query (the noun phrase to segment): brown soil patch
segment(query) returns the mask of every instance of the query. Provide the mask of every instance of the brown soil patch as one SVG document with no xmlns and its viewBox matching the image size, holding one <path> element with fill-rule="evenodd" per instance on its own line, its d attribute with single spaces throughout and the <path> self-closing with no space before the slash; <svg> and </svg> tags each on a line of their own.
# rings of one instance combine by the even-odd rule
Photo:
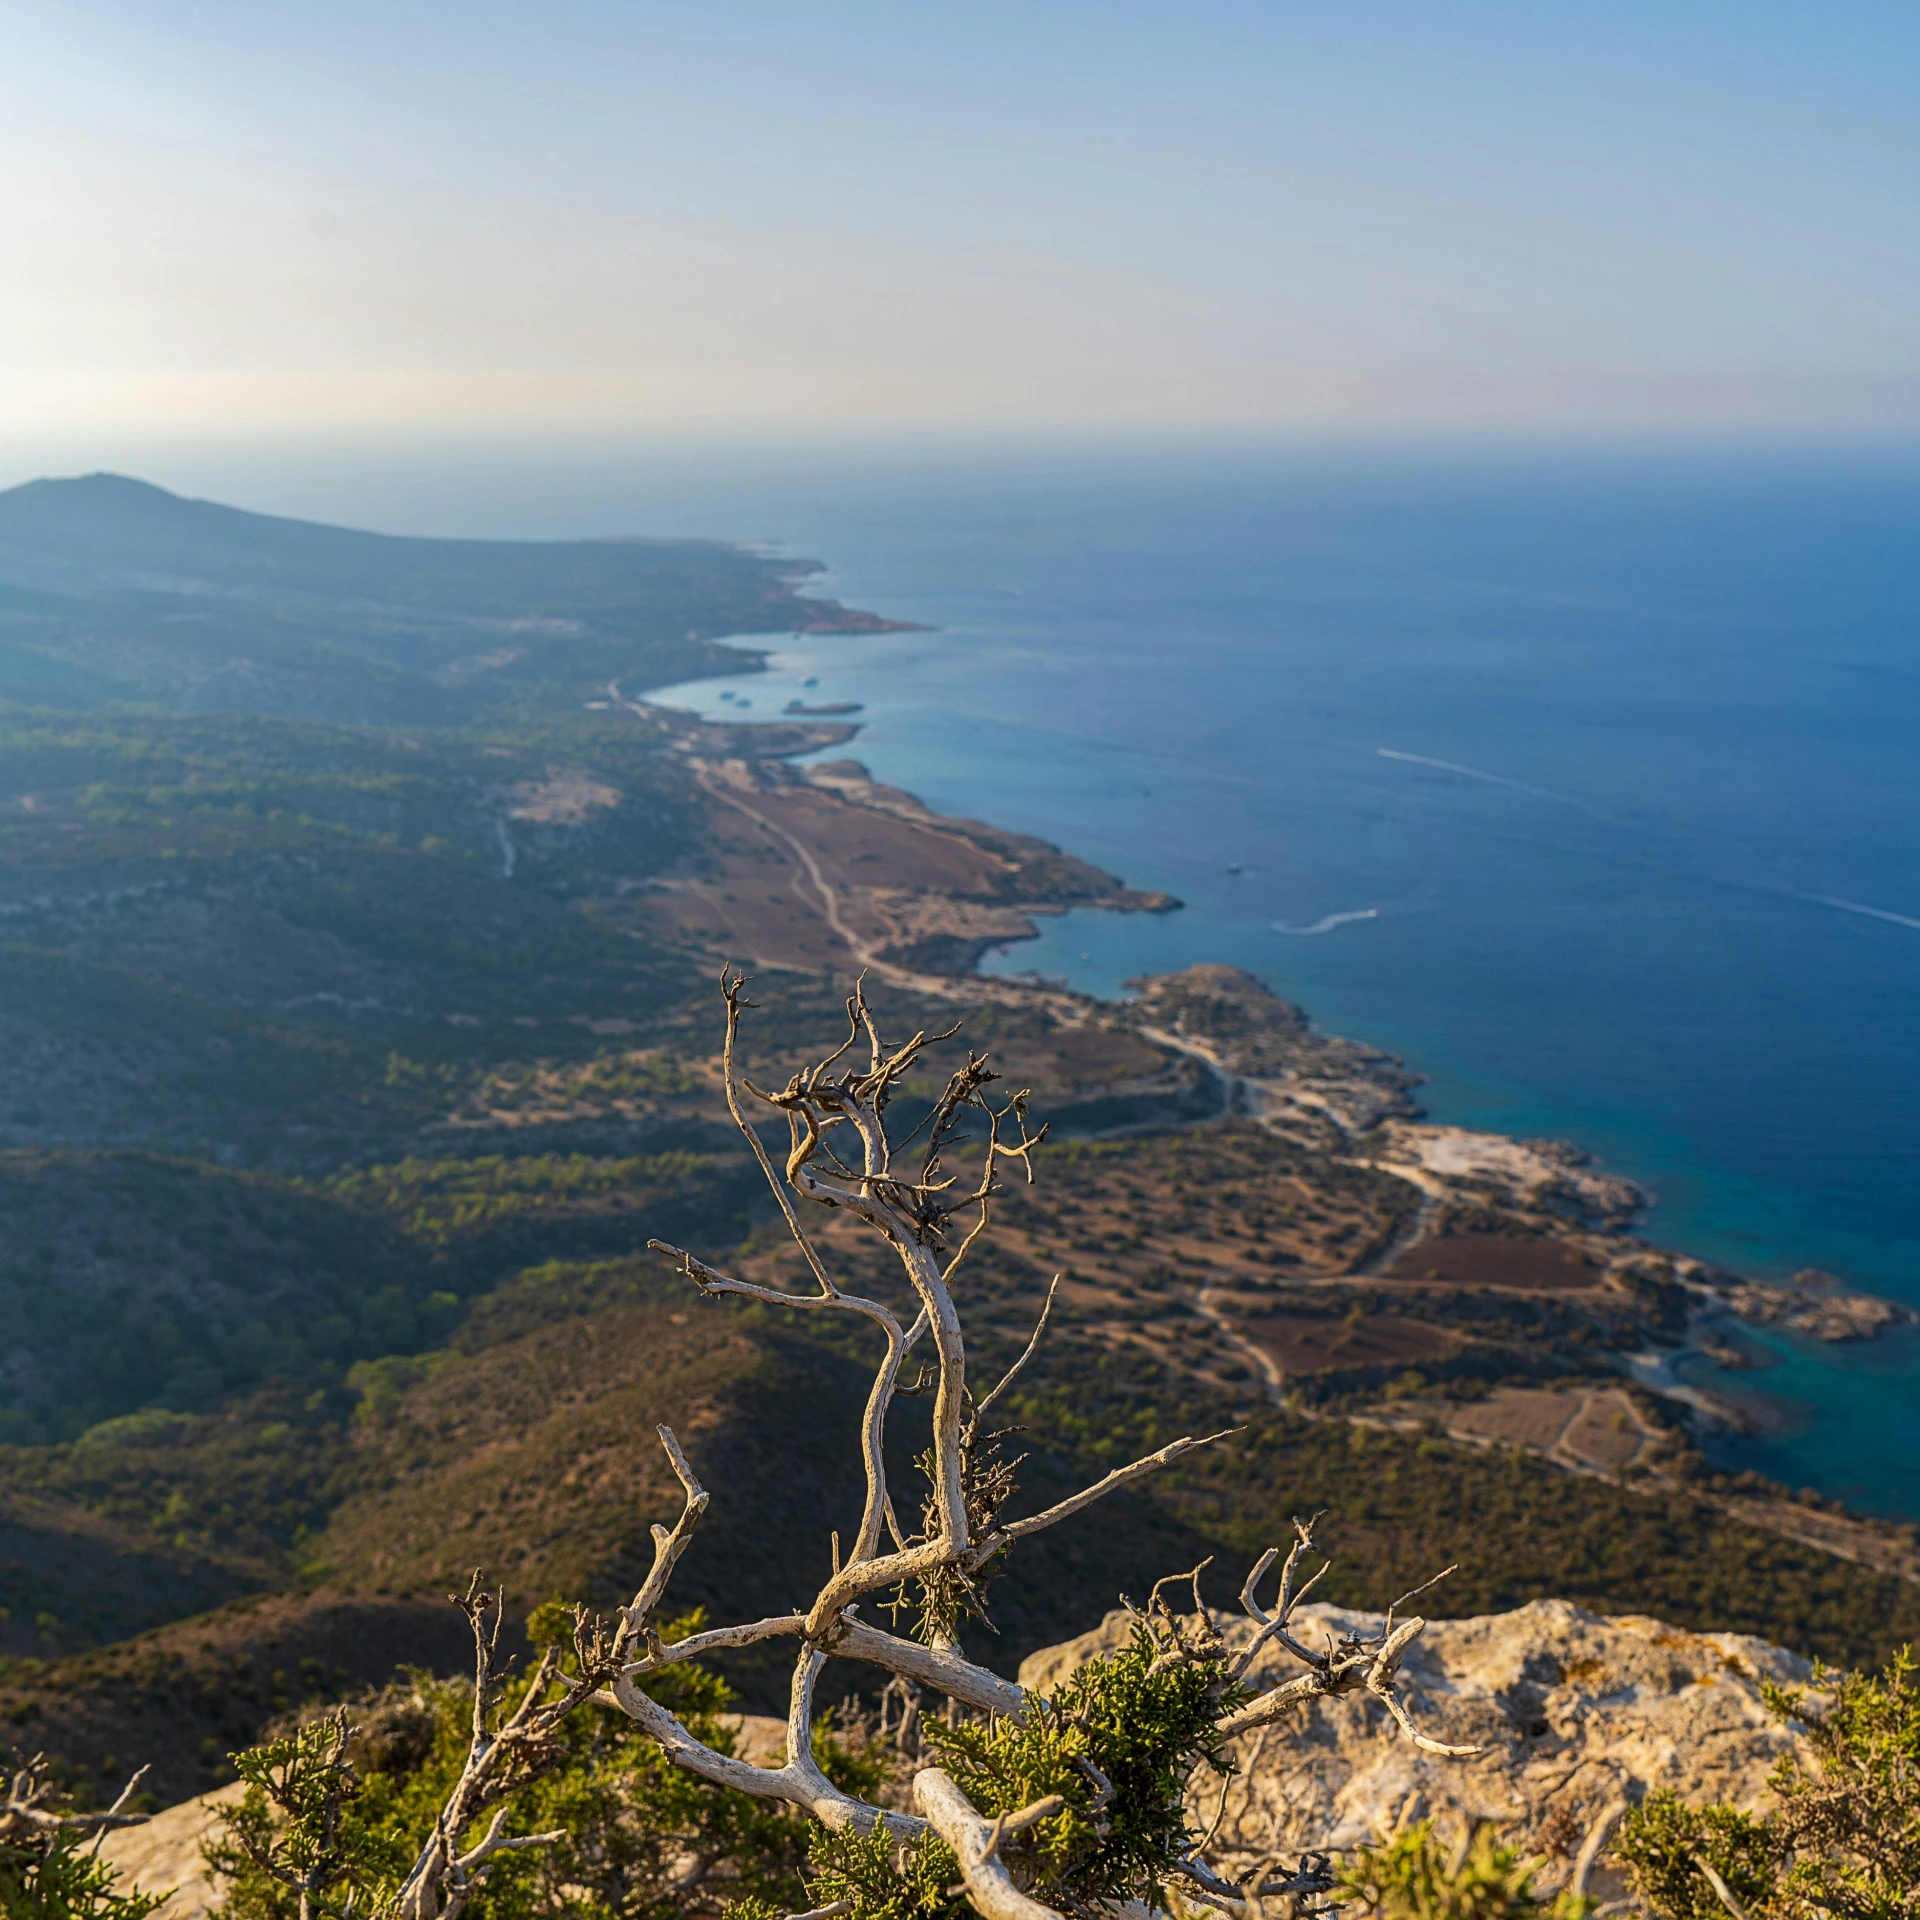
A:
<svg viewBox="0 0 1920 1920">
<path fill-rule="evenodd" d="M 684 875 L 634 902 L 631 912 L 654 931 L 766 965 L 817 969 L 848 958 L 849 944 L 827 915 L 821 891 L 787 836 L 803 845 L 834 898 L 841 924 L 855 940 L 875 951 L 943 935 L 964 942 L 1019 938 L 1031 929 L 1022 912 L 1006 903 L 1012 865 L 959 834 L 797 785 L 712 799 L 699 872 Z"/>
<path fill-rule="evenodd" d="M 1564 1241 L 1478 1233 L 1420 1241 L 1399 1254 L 1382 1277 L 1396 1280 L 1521 1292 L 1560 1292 L 1588 1290 L 1602 1283 L 1603 1271 Z"/>
<path fill-rule="evenodd" d="M 1288 1374 L 1388 1365 L 1411 1365 L 1452 1355 L 1459 1343 L 1446 1329 L 1393 1315 L 1371 1315 L 1354 1321 L 1342 1316 L 1274 1314 L 1244 1323 L 1245 1337 L 1265 1351 Z"/>
<path fill-rule="evenodd" d="M 1578 1459 L 1607 1471 L 1618 1471 L 1636 1459 L 1647 1441 L 1641 1423 L 1623 1394 L 1610 1392 L 1594 1394 L 1566 1431 L 1562 1441 L 1563 1450 Z"/>
<path fill-rule="evenodd" d="M 1627 1396 L 1618 1390 L 1499 1388 L 1484 1401 L 1447 1409 L 1447 1427 L 1452 1434 L 1557 1455 L 1574 1463 L 1615 1472 L 1634 1462 L 1650 1438 Z"/>
</svg>

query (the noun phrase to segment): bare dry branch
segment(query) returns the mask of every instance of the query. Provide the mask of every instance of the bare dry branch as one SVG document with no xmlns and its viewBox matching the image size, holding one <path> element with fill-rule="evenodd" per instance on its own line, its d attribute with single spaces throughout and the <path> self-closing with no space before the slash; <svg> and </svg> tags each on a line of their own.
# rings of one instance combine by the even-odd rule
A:
<svg viewBox="0 0 1920 1920">
<path fill-rule="evenodd" d="M 1049 1321 L 1055 1298 L 1063 1276 L 1056 1273 L 1049 1285 L 1037 1323 L 1026 1347 L 995 1386 L 975 1407 L 976 1419 L 984 1416 L 1011 1385 L 1037 1352 Z"/>
<path fill-rule="evenodd" d="M 1209 1445 L 1243 1429 L 1231 1428 L 1198 1438 L 1185 1437 L 1104 1476 L 1102 1480 L 1028 1519 L 1012 1522 L 999 1530 L 991 1543 L 996 1549 L 1060 1523 L 1121 1487 L 1202 1446 Z"/>
<path fill-rule="evenodd" d="M 1311 1699 L 1340 1697 L 1362 1689 L 1381 1701 L 1409 1739 L 1422 1750 L 1447 1757 L 1468 1757 L 1482 1750 L 1476 1746 L 1452 1746 L 1420 1733 L 1393 1689 L 1401 1662 L 1426 1624 L 1418 1616 L 1374 1637 L 1341 1636 L 1323 1653 L 1312 1653 L 1287 1636 L 1285 1642 L 1308 1669 L 1264 1693 L 1219 1721 L 1219 1733 L 1229 1738 L 1273 1722 Z"/>
<path fill-rule="evenodd" d="M 150 1816 L 123 1811 L 150 1769 L 144 1764 L 130 1777 L 112 1804 L 104 1810 L 76 1811 L 62 1804 L 64 1797 L 50 1776 L 51 1763 L 45 1753 L 37 1753 L 10 1775 L 5 1802 L 0 1805 L 0 1840 L 16 1840 L 61 1832 L 90 1833 L 144 1823 Z"/>
<path fill-rule="evenodd" d="M 1295 1872 L 1270 1879 L 1265 1877 L 1265 1866 L 1242 1886 L 1226 1880 L 1206 1867 L 1196 1854 L 1179 1863 L 1176 1870 L 1208 1894 L 1211 1899 L 1237 1914 L 1249 1913 L 1262 1900 L 1284 1896 L 1311 1897 L 1332 1891 L 1339 1884 L 1325 1853 L 1311 1853 L 1303 1856 Z"/>
<path fill-rule="evenodd" d="M 1026 1093 L 991 1097 L 998 1077 L 981 1054 L 968 1053 L 900 1148 L 925 1133 L 917 1166 L 908 1171 L 887 1131 L 886 1111 L 932 1043 L 924 1030 L 889 1048 L 859 983 L 847 1000 L 847 1036 L 824 1058 L 764 1090 L 736 1070 L 745 978 L 730 967 L 721 976 L 727 1016 L 722 1068 L 729 1111 L 748 1142 L 819 1289 L 806 1295 L 729 1276 L 681 1248 L 653 1241 L 701 1291 L 805 1311 L 851 1312 L 878 1327 L 885 1341 L 861 1422 L 866 1494 L 860 1527 L 845 1555 L 835 1535 L 830 1574 L 805 1610 L 705 1631 L 669 1647 L 646 1629 L 707 1501 L 671 1435 L 661 1432 L 687 1496 L 676 1527 L 655 1526 L 655 1564 L 622 1625 L 627 1641 L 611 1673 L 611 1697 L 677 1764 L 717 1784 L 799 1806 L 831 1829 L 885 1830 L 901 1841 L 935 1830 L 959 1858 L 967 1897 L 988 1920 L 1058 1920 L 1022 1887 L 1000 1857 L 1002 1841 L 1060 1810 L 1054 1798 L 988 1820 L 941 1768 L 922 1768 L 912 1790 L 922 1818 L 869 1804 L 833 1786 L 814 1759 L 815 1687 L 828 1654 L 856 1659 L 945 1696 L 951 1706 L 1025 1723 L 1032 1704 L 1022 1689 L 963 1656 L 954 1639 L 957 1621 L 983 1608 L 986 1566 L 1020 1541 L 1082 1513 L 1104 1497 L 1237 1429 L 1175 1440 L 1026 1518 L 1002 1522 L 998 1513 L 1014 1491 L 1013 1468 L 980 1423 L 1039 1353 L 1059 1284 L 1057 1275 L 1026 1346 L 989 1393 L 974 1401 L 952 1280 L 989 1225 L 1009 1162 L 1030 1182 L 1046 1129 L 1029 1127 Z M 1396 1691 L 1401 1663 L 1425 1622 L 1395 1615 L 1434 1582 L 1400 1597 L 1377 1632 L 1330 1635 L 1324 1649 L 1309 1648 L 1293 1631 L 1297 1610 L 1331 1563 L 1307 1571 L 1315 1521 L 1296 1522 L 1271 1613 L 1257 1595 L 1280 1550 L 1264 1553 L 1240 1590 L 1252 1640 L 1230 1655 L 1191 1575 L 1194 1613 L 1177 1616 L 1159 1583 L 1142 1618 L 1157 1647 L 1154 1666 L 1204 1662 L 1218 1669 L 1219 1701 L 1268 1646 L 1278 1646 L 1304 1669 L 1215 1720 L 1219 1737 L 1266 1729 L 1307 1701 L 1363 1693 L 1380 1700 L 1409 1739 L 1428 1753 L 1469 1754 L 1420 1733 Z M 762 1768 L 717 1752 L 644 1691 L 644 1678 L 679 1661 L 775 1638 L 798 1638 L 782 1765 Z M 917 1309 L 910 1325 L 883 1303 L 847 1291 L 801 1226 L 799 1200 L 847 1213 L 880 1235 L 898 1260 Z M 929 1491 L 917 1534 L 903 1532 L 885 1473 L 886 1425 L 894 1400 L 932 1385 Z M 1253 1920 L 1268 1897 L 1308 1898 L 1332 1889 L 1324 1857 L 1310 1854 L 1291 1869 L 1270 1861 L 1240 1885 L 1217 1874 L 1194 1853 L 1179 1870 L 1214 1903 Z M 919 1589 L 920 1639 L 885 1632 L 857 1617 L 863 1599 L 915 1583 Z M 742 1106 L 748 1095 L 786 1120 L 785 1167 L 777 1168 Z M 918 1381 L 902 1384 L 903 1357 L 924 1336 L 934 1350 Z M 1096 1822 L 1113 1797 L 1112 1783 L 1089 1762 Z M 840 1903 L 794 1920 L 835 1920 Z"/>
<path fill-rule="evenodd" d="M 436 1816 L 435 1824 L 392 1904 L 397 1920 L 456 1920 L 486 1877 L 490 1862 L 499 1853 L 555 1842 L 561 1834 L 502 1838 L 509 1800 L 556 1763 L 564 1752 L 555 1735 L 559 1722 L 600 1693 L 616 1676 L 704 1506 L 706 1497 L 673 1437 L 661 1428 L 662 1441 L 688 1497 L 675 1530 L 655 1529 L 656 1565 L 634 1606 L 611 1631 L 582 1608 L 576 1608 L 573 1639 L 575 1672 L 565 1673 L 557 1649 L 545 1650 L 515 1708 L 503 1720 L 495 1717 L 504 1678 L 499 1653 L 505 1594 L 488 1591 L 476 1571 L 465 1595 L 453 1597 L 468 1619 L 474 1651 L 473 1697 L 468 1750 L 461 1773 Z M 463 1850 L 460 1840 L 489 1811 L 493 1816 L 480 1842 Z"/>
<path fill-rule="evenodd" d="M 625 1674 L 616 1679 L 612 1688 L 619 1706 L 659 1745 L 668 1760 L 711 1782 L 761 1798 L 788 1801 L 835 1831 L 848 1827 L 864 1832 L 880 1823 L 898 1839 L 910 1839 L 925 1831 L 925 1822 L 912 1816 L 873 1806 L 833 1786 L 820 1771 L 810 1749 L 813 1688 L 822 1658 L 809 1647 L 798 1662 L 789 1716 L 788 1757 L 780 1768 L 763 1768 L 721 1753 L 697 1739 L 670 1711 L 649 1697 Z M 796 1724 L 804 1725 L 808 1742 L 798 1764 L 792 1752 Z"/>
<path fill-rule="evenodd" d="M 1577 1898 L 1586 1895 L 1589 1882 L 1596 1861 L 1616 1825 L 1629 1809 L 1629 1802 L 1623 1797 L 1612 1801 L 1604 1808 L 1587 1833 L 1576 1857 L 1567 1890 Z"/>
<path fill-rule="evenodd" d="M 624 1611 L 622 1624 L 626 1635 L 647 1634 L 649 1618 L 663 1595 L 677 1561 L 689 1543 L 709 1502 L 709 1495 L 700 1484 L 671 1429 L 663 1425 L 655 1429 L 686 1495 L 682 1513 L 671 1532 L 655 1523 L 651 1530 L 656 1555 L 647 1577 L 631 1605 Z"/>
<path fill-rule="evenodd" d="M 981 1816 L 947 1774 L 937 1767 L 923 1769 L 914 1776 L 914 1801 L 957 1858 L 969 1901 L 988 1920 L 1062 1920 L 1057 1911 L 1023 1892 L 998 1856 L 998 1844 L 1008 1829 L 1007 1817 L 992 1822 Z"/>
</svg>

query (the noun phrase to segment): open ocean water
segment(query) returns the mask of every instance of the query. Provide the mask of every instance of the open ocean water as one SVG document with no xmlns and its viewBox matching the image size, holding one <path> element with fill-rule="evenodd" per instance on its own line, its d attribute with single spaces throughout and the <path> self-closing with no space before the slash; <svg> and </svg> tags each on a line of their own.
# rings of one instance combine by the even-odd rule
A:
<svg viewBox="0 0 1920 1920">
<path fill-rule="evenodd" d="M 1421 1099 L 1436 1120 L 1577 1142 L 1657 1195 L 1647 1236 L 1733 1268 L 1775 1278 L 1809 1265 L 1920 1306 L 1920 448 L 1330 448 L 1172 444 L 1070 449 L 531 450 L 511 463 L 428 458 L 246 492 L 241 501 L 407 531 L 493 534 L 694 533 L 772 542 L 830 563 L 820 589 L 934 631 L 773 642 L 771 669 L 657 695 L 707 712 L 773 718 L 789 697 L 863 702 L 858 757 L 936 806 L 1036 833 L 1188 905 L 1166 918 L 1074 913 L 989 963 L 1116 994 L 1130 977 L 1211 958 L 1249 967 L 1332 1029 L 1391 1048 L 1429 1078 Z M 1757 1396 L 1773 1430 L 1717 1445 L 1717 1460 L 1920 1518 L 1920 1335 L 1842 1348 L 1761 1335 L 1777 1365 L 1715 1384 Z"/>
</svg>

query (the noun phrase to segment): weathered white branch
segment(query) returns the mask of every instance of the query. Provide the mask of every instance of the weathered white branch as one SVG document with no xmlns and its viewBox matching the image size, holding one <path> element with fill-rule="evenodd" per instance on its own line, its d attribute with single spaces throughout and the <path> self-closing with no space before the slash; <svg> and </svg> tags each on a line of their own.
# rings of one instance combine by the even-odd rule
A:
<svg viewBox="0 0 1920 1920">
<path fill-rule="evenodd" d="M 954 1651 L 935 1649 L 863 1622 L 848 1608 L 822 1642 L 830 1653 L 864 1662 L 909 1678 L 965 1705 L 1017 1722 L 1024 1721 L 1028 1703 L 1024 1690 Z M 775 1638 L 800 1636 L 807 1630 L 807 1616 L 792 1614 L 707 1631 L 661 1646 L 623 1670 L 635 1680 L 682 1661 Z"/>
<path fill-rule="evenodd" d="M 983 1416 L 1013 1383 L 1037 1352 L 1048 1324 L 1062 1276 L 1056 1273 L 1050 1283 L 1037 1323 L 1026 1347 L 991 1391 L 977 1403 L 975 1414 L 976 1420 Z"/>
<path fill-rule="evenodd" d="M 1447 1745 L 1419 1732 L 1393 1689 L 1400 1665 L 1426 1623 L 1416 1616 L 1376 1640 L 1347 1640 L 1325 1654 L 1301 1652 L 1309 1669 L 1257 1697 L 1217 1722 L 1219 1733 L 1227 1739 L 1269 1724 L 1314 1698 L 1338 1698 L 1362 1689 L 1381 1701 L 1409 1739 L 1422 1750 L 1446 1757 L 1469 1757 L 1481 1751 L 1480 1747 Z"/>
<path fill-rule="evenodd" d="M 1208 1868 L 1196 1853 L 1175 1865 L 1175 1871 L 1208 1894 L 1208 1903 L 1244 1920 L 1263 1920 L 1262 1902 L 1279 1897 L 1312 1898 L 1332 1891 L 1339 1883 L 1326 1854 L 1305 1854 L 1294 1871 L 1272 1874 L 1282 1863 L 1274 1858 L 1260 1863 L 1243 1885 L 1227 1881 Z"/>
<path fill-rule="evenodd" d="M 759 1798 L 781 1800 L 800 1807 L 830 1829 L 852 1828 L 864 1832 L 881 1823 L 898 1839 L 911 1839 L 926 1830 L 926 1823 L 915 1817 L 872 1806 L 831 1785 L 813 1760 L 809 1725 L 804 1765 L 796 1765 L 792 1753 L 780 1768 L 763 1768 L 721 1753 L 697 1739 L 670 1711 L 646 1695 L 630 1676 L 621 1675 L 612 1683 L 618 1705 L 659 1745 L 667 1760 L 709 1781 Z M 810 1650 L 801 1658 L 803 1668 L 818 1659 Z M 811 1680 L 807 1681 L 806 1708 L 811 1710 Z M 794 1743 L 789 1715 L 789 1748 Z"/>
<path fill-rule="evenodd" d="M 727 1276 L 687 1251 L 652 1238 L 647 1246 L 676 1260 L 685 1274 L 708 1295 L 735 1295 L 798 1310 L 847 1311 L 868 1319 L 881 1328 L 888 1346 L 871 1388 L 863 1419 L 861 1449 L 868 1490 L 852 1561 L 869 1560 L 877 1549 L 888 1501 L 884 1459 L 884 1436 L 887 1413 L 896 1391 L 901 1363 L 926 1326 L 924 1312 L 904 1333 L 895 1315 L 882 1304 L 836 1289 L 812 1295 L 799 1295 Z"/>
<path fill-rule="evenodd" d="M 130 1777 L 113 1803 L 105 1810 L 75 1811 L 55 1807 L 60 1792 L 49 1775 L 49 1763 L 44 1752 L 35 1756 L 10 1776 L 5 1803 L 0 1803 L 0 1839 L 17 1839 L 63 1831 L 86 1833 L 145 1823 L 149 1815 L 122 1811 L 151 1768 L 144 1764 Z"/>
<path fill-rule="evenodd" d="M 1023 1892 L 998 1857 L 998 1844 L 1009 1828 L 1007 1820 L 991 1821 L 980 1815 L 944 1770 L 934 1767 L 920 1770 L 912 1783 L 915 1803 L 956 1856 L 970 1903 L 988 1920 L 1062 1920 L 1057 1911 Z"/>
<path fill-rule="evenodd" d="M 934 1648 L 884 1631 L 845 1614 L 829 1642 L 833 1654 L 860 1660 L 914 1680 L 966 1705 L 1016 1723 L 1024 1723 L 1029 1701 L 1023 1688 L 964 1658 L 956 1651 Z"/>
<path fill-rule="evenodd" d="M 657 1524 L 651 1528 L 655 1558 L 645 1581 L 624 1615 L 625 1626 L 636 1634 L 645 1633 L 651 1614 L 663 1596 L 673 1570 L 709 1504 L 709 1496 L 699 1482 L 677 1440 L 669 1428 L 663 1424 L 655 1429 L 686 1495 L 682 1513 L 671 1532 Z"/>
<path fill-rule="evenodd" d="M 1609 1803 L 1591 1826 L 1576 1857 L 1567 1890 L 1577 1898 L 1586 1895 L 1592 1871 L 1601 1851 L 1617 1823 L 1629 1809 L 1629 1802 L 1622 1797 Z"/>
<path fill-rule="evenodd" d="M 1108 1473 L 1103 1479 L 1034 1516 L 997 1528 L 988 1543 L 996 1549 L 1051 1527 L 1081 1511 L 1108 1494 L 1195 1449 L 1227 1437 L 1241 1429 L 1229 1428 L 1200 1438 L 1183 1437 L 1149 1455 Z"/>
</svg>

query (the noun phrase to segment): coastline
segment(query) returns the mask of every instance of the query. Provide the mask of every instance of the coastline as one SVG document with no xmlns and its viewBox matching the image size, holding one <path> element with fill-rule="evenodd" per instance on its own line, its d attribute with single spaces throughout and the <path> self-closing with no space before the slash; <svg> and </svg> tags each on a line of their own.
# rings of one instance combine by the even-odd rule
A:
<svg viewBox="0 0 1920 1920">
<path fill-rule="evenodd" d="M 1830 1345 L 1871 1340 L 1915 1320 L 1911 1311 L 1813 1272 L 1775 1286 L 1651 1244 L 1637 1233 L 1651 1197 L 1564 1142 L 1522 1139 L 1427 1121 L 1410 1097 L 1420 1078 L 1391 1054 L 1326 1033 L 1237 968 L 1205 965 L 1134 982 L 1134 999 L 1103 999 L 1059 983 L 978 972 L 983 952 L 1034 937 L 1036 919 L 1078 910 L 1166 914 L 1180 909 L 1171 896 L 1140 892 L 1045 842 L 938 812 L 849 759 L 818 759 L 851 743 L 859 727 L 818 721 L 717 724 L 681 710 L 621 700 L 672 732 L 710 806 L 711 848 L 628 906 L 660 931 L 764 968 L 861 967 L 915 995 L 1039 1008 L 1083 1028 L 1123 1032 L 1201 1071 L 1205 1091 L 1167 1071 L 1145 1077 L 1082 1134 L 1115 1139 L 1215 1120 L 1249 1123 L 1328 1159 L 1366 1168 L 1412 1188 L 1416 1204 L 1391 1237 L 1327 1281 L 1411 1293 L 1484 1290 L 1485 1273 L 1420 1270 L 1437 1248 L 1470 1248 L 1484 1265 L 1487 1241 L 1554 1248 L 1583 1269 L 1575 1286 L 1551 1276 L 1506 1289 L 1516 1298 L 1560 1291 L 1590 1313 L 1580 1340 L 1598 1347 L 1619 1386 L 1548 1390 L 1516 1383 L 1455 1400 L 1438 1379 L 1410 1393 L 1383 1378 L 1329 1410 L 1361 1422 L 1422 1426 L 1467 1445 L 1519 1444 L 1572 1471 L 1708 1485 L 1749 1518 L 1769 1512 L 1803 1538 L 1817 1513 L 1822 1546 L 1920 1579 L 1920 1563 L 1879 1523 L 1750 1474 L 1715 1474 L 1701 1452 L 1719 1437 L 1756 1431 L 1753 1390 L 1766 1353 L 1744 1335 L 1760 1328 Z M 1301 1406 L 1299 1381 L 1248 1328 L 1261 1303 L 1207 1283 L 1194 1304 L 1243 1355 L 1271 1398 Z M 734 881 L 768 878 L 770 862 L 790 869 L 785 889 L 759 890 L 766 907 L 743 915 Z"/>
</svg>

